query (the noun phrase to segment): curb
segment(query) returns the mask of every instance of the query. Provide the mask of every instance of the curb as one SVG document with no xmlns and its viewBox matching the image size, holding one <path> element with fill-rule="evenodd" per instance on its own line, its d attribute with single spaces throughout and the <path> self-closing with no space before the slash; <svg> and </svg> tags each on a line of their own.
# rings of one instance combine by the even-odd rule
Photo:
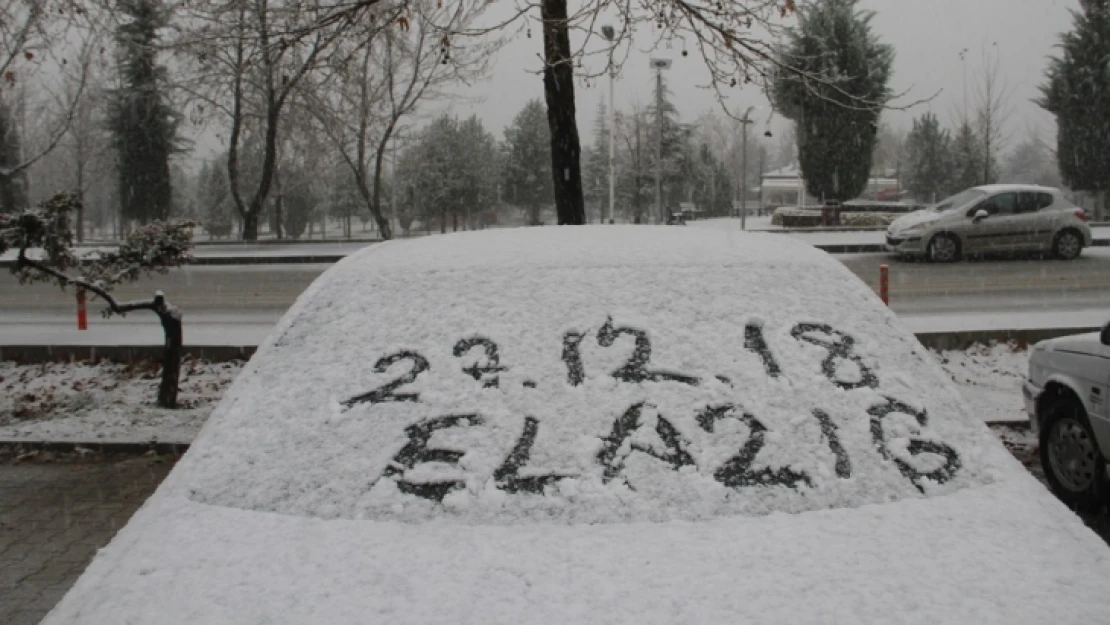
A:
<svg viewBox="0 0 1110 625">
<path fill-rule="evenodd" d="M 24 364 L 34 364 L 48 362 L 90 361 L 106 360 L 125 364 L 160 360 L 163 346 L 153 345 L 9 345 L 0 346 L 0 361 L 12 361 Z M 974 344 L 989 344 L 993 342 L 1013 342 L 1023 347 L 1044 340 L 1058 337 L 1100 331 L 1099 327 L 1065 327 L 1058 328 L 1003 329 L 926 332 L 915 333 L 915 337 L 925 348 L 940 351 L 965 349 Z M 214 362 L 226 362 L 236 360 L 249 360 L 257 349 L 257 345 L 184 345 L 182 352 L 183 358 L 192 358 Z"/>
<path fill-rule="evenodd" d="M 95 442 L 84 443 L 80 442 L 16 441 L 0 440 L 0 455 L 7 453 L 11 455 L 32 452 L 48 452 L 68 454 L 93 455 L 140 455 L 152 452 L 156 455 L 162 455 L 181 456 L 189 449 L 190 443 L 169 443 L 149 442 L 143 443 L 115 442 L 111 443 Z"/>
</svg>

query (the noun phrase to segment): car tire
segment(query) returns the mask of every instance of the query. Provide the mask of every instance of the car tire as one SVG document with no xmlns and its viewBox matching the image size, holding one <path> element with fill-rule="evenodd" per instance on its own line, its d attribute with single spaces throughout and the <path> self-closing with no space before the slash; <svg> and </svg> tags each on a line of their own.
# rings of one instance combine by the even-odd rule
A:
<svg viewBox="0 0 1110 625">
<path fill-rule="evenodd" d="M 1073 229 L 1067 229 L 1058 233 L 1054 238 L 1052 246 L 1052 255 L 1056 258 L 1062 260 L 1073 260 L 1079 256 L 1082 250 L 1083 244 L 1083 239 L 1081 234 Z"/>
<path fill-rule="evenodd" d="M 926 257 L 929 261 L 941 263 L 959 261 L 961 253 L 961 247 L 959 239 L 955 235 L 948 233 L 940 233 L 931 238 L 926 249 Z"/>
<path fill-rule="evenodd" d="M 1071 508 L 1087 511 L 1097 510 L 1106 504 L 1107 488 L 1106 462 L 1099 450 L 1083 406 L 1073 397 L 1062 397 L 1049 403 L 1042 414 L 1039 440 L 1041 465 L 1050 488 L 1057 497 Z"/>
</svg>

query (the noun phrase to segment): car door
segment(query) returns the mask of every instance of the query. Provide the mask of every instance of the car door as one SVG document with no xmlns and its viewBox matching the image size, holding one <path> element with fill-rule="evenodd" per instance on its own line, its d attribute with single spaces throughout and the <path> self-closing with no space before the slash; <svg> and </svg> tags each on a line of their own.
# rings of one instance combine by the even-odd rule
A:
<svg viewBox="0 0 1110 625">
<path fill-rule="evenodd" d="M 1040 211 L 1041 207 L 1039 195 L 1046 195 L 1030 191 L 1016 193 L 1013 208 L 1013 214 L 1006 219 L 1007 229 L 999 238 L 999 246 L 1003 249 L 1018 251 L 1026 251 L 1039 247 L 1036 238 L 1039 233 L 1049 227 L 1046 222 L 1052 220 L 1048 214 Z"/>
<path fill-rule="evenodd" d="M 1017 194 L 1013 192 L 1002 192 L 987 198 L 968 210 L 965 215 L 964 251 L 969 253 L 995 251 L 1006 249 L 1004 239 L 1009 235 Z M 980 210 L 985 210 L 989 215 L 985 218 L 977 220 L 975 216 Z"/>
<path fill-rule="evenodd" d="M 1052 194 L 1044 192 L 1035 192 L 1036 209 L 1030 218 L 1032 230 L 1029 246 L 1030 250 L 1050 250 L 1055 232 L 1065 215 L 1064 209 L 1056 203 L 1056 199 Z"/>
</svg>

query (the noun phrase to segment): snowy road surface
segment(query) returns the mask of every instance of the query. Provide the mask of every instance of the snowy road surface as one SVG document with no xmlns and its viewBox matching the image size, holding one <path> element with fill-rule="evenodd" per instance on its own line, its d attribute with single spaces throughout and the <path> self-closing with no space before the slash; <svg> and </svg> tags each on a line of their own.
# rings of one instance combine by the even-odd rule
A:
<svg viewBox="0 0 1110 625">
<path fill-rule="evenodd" d="M 1046 327 L 1091 327 L 1101 325 L 1107 318 L 1110 300 L 1110 248 L 1089 250 L 1078 261 L 998 260 L 939 265 L 895 261 L 884 254 L 855 254 L 836 257 L 872 288 L 878 290 L 879 265 L 889 264 L 891 305 L 912 331 L 930 331 Z M 190 344 L 257 344 L 304 289 L 330 264 L 291 265 L 189 267 L 154 280 L 121 287 L 117 294 L 123 299 L 147 297 L 159 287 L 186 313 L 185 338 Z M 122 319 L 103 320 L 98 314 L 102 306 L 92 300 L 89 305 L 90 330 L 77 332 L 74 296 L 47 284 L 21 286 L 9 273 L 0 271 L 0 344 L 160 344 L 161 331 L 155 316 L 139 312 Z"/>
</svg>

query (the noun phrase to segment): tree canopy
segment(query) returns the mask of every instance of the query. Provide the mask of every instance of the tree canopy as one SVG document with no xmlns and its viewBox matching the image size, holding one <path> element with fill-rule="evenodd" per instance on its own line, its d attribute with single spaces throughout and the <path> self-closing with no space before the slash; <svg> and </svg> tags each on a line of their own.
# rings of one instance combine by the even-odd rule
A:
<svg viewBox="0 0 1110 625">
<path fill-rule="evenodd" d="M 792 70 L 780 69 L 773 82 L 772 95 L 775 105 L 784 116 L 796 122 L 799 161 L 810 194 L 819 198 L 842 201 L 858 197 L 865 188 L 870 174 L 879 116 L 891 95 L 888 87 L 894 56 L 893 47 L 881 43 L 871 27 L 873 12 L 857 9 L 858 0 L 820 0 L 800 10 L 798 27 L 790 31 L 786 49 L 781 53 L 782 64 Z"/>
</svg>

